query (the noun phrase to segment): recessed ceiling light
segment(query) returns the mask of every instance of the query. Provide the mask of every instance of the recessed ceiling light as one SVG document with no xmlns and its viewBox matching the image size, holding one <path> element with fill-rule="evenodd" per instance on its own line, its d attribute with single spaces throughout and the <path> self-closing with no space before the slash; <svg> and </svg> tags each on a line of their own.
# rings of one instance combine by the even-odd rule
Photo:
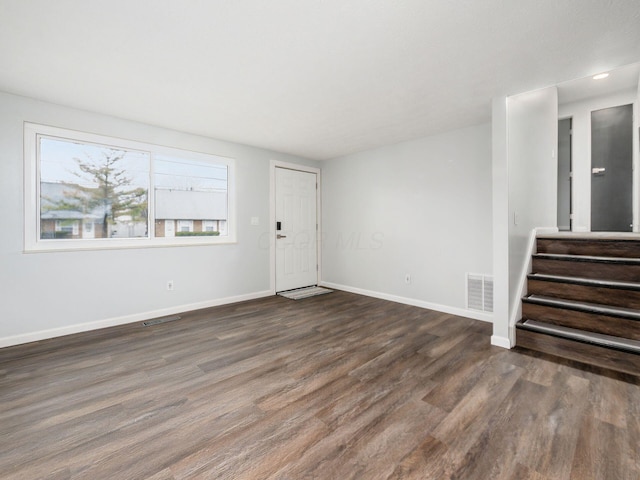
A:
<svg viewBox="0 0 640 480">
<path fill-rule="evenodd" d="M 593 80 L 598 80 L 606 78 L 609 76 L 609 73 L 600 73 L 602 74 L 598 74 L 594 76 L 593 75 Z"/>
</svg>

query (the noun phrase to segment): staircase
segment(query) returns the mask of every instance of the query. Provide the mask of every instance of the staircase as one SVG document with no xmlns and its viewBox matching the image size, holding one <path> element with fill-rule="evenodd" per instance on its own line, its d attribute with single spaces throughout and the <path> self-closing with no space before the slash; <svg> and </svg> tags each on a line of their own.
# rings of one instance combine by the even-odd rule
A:
<svg viewBox="0 0 640 480">
<path fill-rule="evenodd" d="M 516 325 L 516 346 L 526 348 L 593 365 L 640 376 L 640 239 L 597 234 L 580 236 L 562 235 L 537 237 L 537 253 L 532 256 L 532 272 L 528 277 L 528 294 L 522 301 L 522 318 Z"/>
</svg>

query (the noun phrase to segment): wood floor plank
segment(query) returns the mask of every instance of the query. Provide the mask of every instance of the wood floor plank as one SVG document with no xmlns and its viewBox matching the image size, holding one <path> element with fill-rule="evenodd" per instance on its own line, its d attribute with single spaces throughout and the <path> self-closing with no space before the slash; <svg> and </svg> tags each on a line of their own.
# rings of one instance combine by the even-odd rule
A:
<svg viewBox="0 0 640 480">
<path fill-rule="evenodd" d="M 632 457 L 627 456 L 621 457 L 618 452 L 626 450 L 626 435 L 620 428 L 585 414 L 582 418 L 582 425 L 580 429 L 570 479 L 575 480 L 586 478 L 593 478 L 629 480 L 639 478 L 635 463 Z M 640 450 L 635 451 L 636 459 Z"/>
<path fill-rule="evenodd" d="M 430 391 L 423 399 L 430 404 L 438 406 L 446 411 L 451 412 L 460 401 L 465 398 L 483 374 L 490 363 L 488 358 L 486 352 L 477 352 L 468 356 L 466 362 L 461 362 L 450 370 L 448 382 L 438 382 L 438 387 Z"/>
<path fill-rule="evenodd" d="M 451 463 L 451 470 L 447 472 L 451 479 L 474 479 L 503 478 L 513 471 L 518 461 L 518 455 L 521 450 L 532 448 L 527 442 L 530 428 L 537 422 L 537 407 L 544 399 L 548 392 L 547 388 L 522 379 L 518 379 L 488 423 L 472 446 L 464 455 L 464 460 Z"/>
<path fill-rule="evenodd" d="M 548 387 L 550 387 L 557 373 L 561 366 L 541 353 L 530 351 L 520 351 L 516 349 L 514 350 L 504 350 L 498 354 L 497 359 L 517 366 L 523 369 L 522 379 Z"/>
<path fill-rule="evenodd" d="M 559 375 L 551 388 L 555 394 L 546 397 L 540 407 L 540 411 L 544 414 L 536 424 L 530 428 L 529 437 L 532 446 L 547 447 L 543 450 L 536 451 L 532 448 L 522 450 L 518 452 L 518 458 L 520 463 L 550 478 L 567 478 L 571 471 L 571 465 L 568 459 L 573 457 L 579 433 L 575 427 L 580 420 L 586 408 L 589 389 L 589 381 L 580 377 Z"/>
<path fill-rule="evenodd" d="M 495 362 L 489 365 L 485 365 L 481 375 L 469 392 L 432 432 L 433 437 L 448 445 L 452 451 L 457 453 L 458 458 L 464 457 L 482 434 L 487 431 L 488 424 L 517 381 L 521 378 L 523 371 L 514 365 L 502 362 Z M 429 402 L 430 394 L 422 400 Z M 439 385 L 433 391 L 438 390 Z M 451 457 L 453 462 L 453 453 Z"/>
<path fill-rule="evenodd" d="M 625 452 L 620 460 L 624 461 L 624 456 L 628 456 L 632 459 L 631 472 L 640 472 L 640 403 L 637 385 L 633 384 L 627 384 L 627 397 L 628 401 L 627 406 L 626 427 L 625 432 L 627 436 L 627 441 L 625 447 Z"/>
<path fill-rule="evenodd" d="M 416 444 L 421 442 L 433 427 L 445 416 L 446 412 L 413 398 L 396 410 L 389 411 L 375 427 L 367 429 L 366 433 L 356 437 L 338 463 L 331 471 L 336 475 L 332 478 L 350 479 L 354 480 L 368 478 L 387 478 L 393 474 L 396 466 L 407 454 L 411 452 Z"/>
<path fill-rule="evenodd" d="M 441 479 L 445 478 L 445 471 L 448 467 L 448 448 L 446 444 L 429 435 L 420 445 L 399 461 L 393 472 L 388 477 L 389 480 L 410 480 Z"/>
<path fill-rule="evenodd" d="M 3 479 L 94 480 L 104 479 L 249 479 L 288 480 L 313 479 L 528 479 L 532 480 L 640 478 L 640 378 L 550 358 L 490 346 L 491 324 L 363 296 L 338 291 L 296 302 L 277 296 L 184 313 L 180 319 L 148 327 L 137 323 L 0 349 L 0 475 Z"/>
</svg>

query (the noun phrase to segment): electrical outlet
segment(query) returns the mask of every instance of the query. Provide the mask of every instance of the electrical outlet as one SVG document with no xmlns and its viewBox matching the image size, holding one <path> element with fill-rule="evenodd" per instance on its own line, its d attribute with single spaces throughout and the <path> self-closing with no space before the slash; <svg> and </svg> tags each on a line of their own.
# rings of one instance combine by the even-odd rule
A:
<svg viewBox="0 0 640 480">
<path fill-rule="evenodd" d="M 405 275 L 405 283 L 407 284 L 411 284 L 411 275 L 412 274 L 408 273 L 406 274 Z"/>
<path fill-rule="evenodd" d="M 173 280 L 168 280 L 166 286 L 166 287 L 168 291 L 173 291 L 174 289 L 174 284 Z"/>
</svg>

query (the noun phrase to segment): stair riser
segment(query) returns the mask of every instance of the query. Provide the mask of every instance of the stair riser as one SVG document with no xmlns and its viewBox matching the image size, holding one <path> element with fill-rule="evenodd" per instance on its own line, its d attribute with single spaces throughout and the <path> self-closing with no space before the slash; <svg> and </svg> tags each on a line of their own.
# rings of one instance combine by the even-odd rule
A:
<svg viewBox="0 0 640 480">
<path fill-rule="evenodd" d="M 516 346 L 557 356 L 563 358 L 637 375 L 640 371 L 640 355 L 625 352 L 557 337 L 542 333 L 520 329 L 516 329 Z"/>
<path fill-rule="evenodd" d="M 528 279 L 528 293 L 532 295 L 538 295 L 570 300 L 614 306 L 625 308 L 640 309 L 640 291 L 588 286 L 557 282 L 553 282 L 533 279 Z"/>
<path fill-rule="evenodd" d="M 537 241 L 537 253 L 567 254 L 578 255 L 600 256 L 604 255 L 612 257 L 635 258 L 640 258 L 640 241 L 628 240 L 609 240 L 547 239 L 539 238 Z"/>
<path fill-rule="evenodd" d="M 632 339 L 636 340 L 640 340 L 640 321 L 620 318 L 612 316 L 572 310 L 549 306 L 534 304 L 523 302 L 522 307 L 522 316 L 526 319 L 538 320 L 544 322 L 552 324 L 586 331 Z"/>
<path fill-rule="evenodd" d="M 629 265 L 598 262 L 579 261 L 533 258 L 533 272 L 543 274 L 578 277 L 593 279 L 640 282 L 640 265 Z"/>
</svg>

